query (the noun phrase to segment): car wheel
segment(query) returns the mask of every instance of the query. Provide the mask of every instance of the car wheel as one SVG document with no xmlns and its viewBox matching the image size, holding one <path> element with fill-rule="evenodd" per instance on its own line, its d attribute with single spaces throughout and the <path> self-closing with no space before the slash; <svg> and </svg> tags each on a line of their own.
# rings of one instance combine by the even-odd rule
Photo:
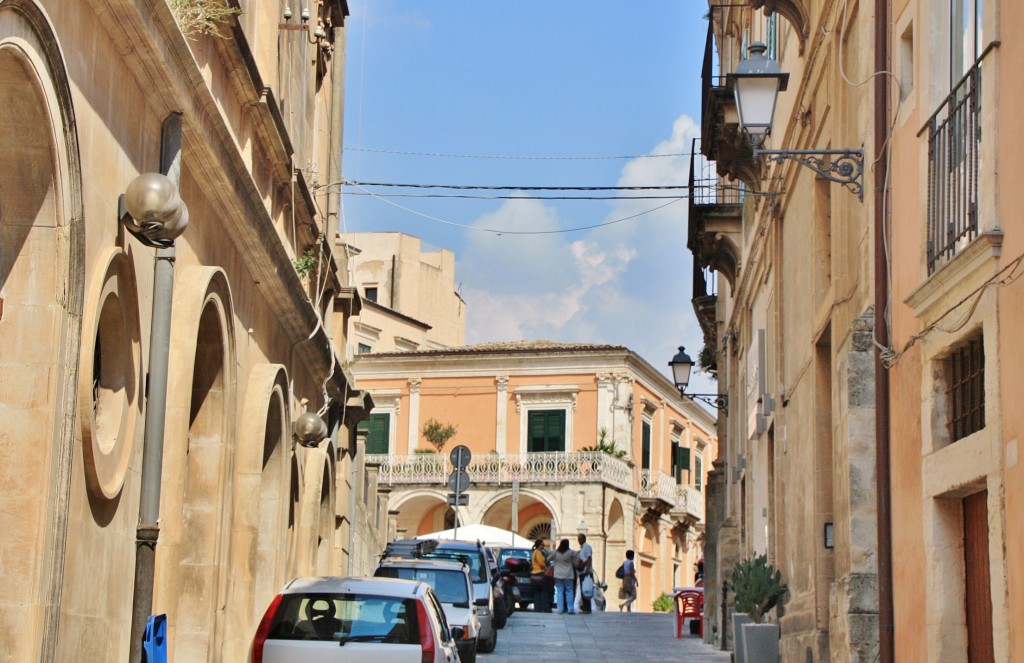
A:
<svg viewBox="0 0 1024 663">
<path fill-rule="evenodd" d="M 492 653 L 496 647 L 497 637 L 497 630 L 492 629 L 490 636 L 487 640 L 478 643 L 478 651 L 485 653 Z"/>
<path fill-rule="evenodd" d="M 495 601 L 494 618 L 494 625 L 497 630 L 505 627 L 507 621 L 508 613 L 507 606 L 503 597 L 502 599 Z"/>
</svg>

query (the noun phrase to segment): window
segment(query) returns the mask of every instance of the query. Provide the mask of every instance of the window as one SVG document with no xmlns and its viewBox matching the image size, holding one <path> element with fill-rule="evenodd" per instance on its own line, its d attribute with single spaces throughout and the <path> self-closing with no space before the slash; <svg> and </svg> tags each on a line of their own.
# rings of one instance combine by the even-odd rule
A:
<svg viewBox="0 0 1024 663">
<path fill-rule="evenodd" d="M 368 431 L 366 442 L 366 454 L 385 454 L 389 453 L 390 414 L 384 413 L 370 414 L 370 420 L 358 423 L 358 429 Z"/>
<path fill-rule="evenodd" d="M 358 343 L 358 348 L 357 350 L 358 354 L 367 354 L 372 352 L 372 348 L 370 345 L 362 343 Z"/>
<path fill-rule="evenodd" d="M 528 413 L 528 427 L 527 452 L 565 451 L 566 410 L 533 410 Z"/>
<path fill-rule="evenodd" d="M 365 292 L 364 296 L 366 300 L 374 302 L 378 302 L 378 288 L 374 286 L 373 287 L 367 286 L 364 291 Z"/>
<path fill-rule="evenodd" d="M 642 423 L 642 438 L 641 461 L 641 469 L 647 470 L 650 469 L 651 463 L 651 423 L 645 419 Z"/>
<path fill-rule="evenodd" d="M 980 56 L 983 48 L 982 43 L 983 0 L 950 0 L 950 89 L 955 88 L 963 76 L 968 73 Z"/>
<path fill-rule="evenodd" d="M 679 462 L 679 456 L 680 448 L 679 441 L 676 437 L 671 440 L 670 454 L 671 464 L 671 474 L 674 478 L 677 484 L 682 483 L 681 479 L 682 469 Z"/>
<path fill-rule="evenodd" d="M 984 359 L 983 340 L 980 336 L 965 343 L 953 351 L 945 361 L 948 412 L 947 423 L 950 441 L 955 442 L 985 427 Z"/>
<path fill-rule="evenodd" d="M 695 487 L 698 491 L 702 489 L 703 483 L 703 475 L 702 456 L 699 452 L 694 455 L 694 483 Z"/>
</svg>

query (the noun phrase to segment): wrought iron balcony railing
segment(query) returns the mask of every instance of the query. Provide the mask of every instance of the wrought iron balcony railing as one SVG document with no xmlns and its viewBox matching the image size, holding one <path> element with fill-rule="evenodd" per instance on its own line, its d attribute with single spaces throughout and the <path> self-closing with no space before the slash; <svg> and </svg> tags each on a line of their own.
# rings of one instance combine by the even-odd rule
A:
<svg viewBox="0 0 1024 663">
<path fill-rule="evenodd" d="M 531 452 L 516 454 L 480 454 L 473 457 L 467 470 L 472 484 L 510 484 L 514 481 L 525 483 L 603 483 L 627 491 L 634 491 L 633 471 L 625 461 L 601 452 Z M 386 455 L 367 455 L 366 461 L 380 464 L 378 481 L 385 484 L 428 485 L 444 485 L 453 468 L 447 456 L 442 454 Z"/>
<path fill-rule="evenodd" d="M 927 130 L 929 149 L 928 179 L 927 254 L 928 274 L 932 273 L 978 236 L 979 232 L 979 155 L 982 142 L 981 108 L 982 74 L 982 60 L 999 42 L 993 42 L 983 52 L 974 65 L 956 85 L 927 122 L 921 133 Z"/>
</svg>

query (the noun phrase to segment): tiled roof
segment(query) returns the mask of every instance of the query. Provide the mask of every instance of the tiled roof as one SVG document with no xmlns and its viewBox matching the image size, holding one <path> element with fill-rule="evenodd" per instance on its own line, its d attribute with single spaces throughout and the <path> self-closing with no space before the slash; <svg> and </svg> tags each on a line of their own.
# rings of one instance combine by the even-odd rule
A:
<svg viewBox="0 0 1024 663">
<path fill-rule="evenodd" d="M 494 342 L 440 349 L 424 349 L 378 353 L 372 353 L 362 356 L 394 356 L 398 355 L 407 356 L 433 355 L 474 354 L 485 354 L 529 352 L 568 351 L 628 351 L 627 347 L 620 345 L 559 342 L 544 340 L 534 340 L 532 341 L 516 341 Z"/>
</svg>

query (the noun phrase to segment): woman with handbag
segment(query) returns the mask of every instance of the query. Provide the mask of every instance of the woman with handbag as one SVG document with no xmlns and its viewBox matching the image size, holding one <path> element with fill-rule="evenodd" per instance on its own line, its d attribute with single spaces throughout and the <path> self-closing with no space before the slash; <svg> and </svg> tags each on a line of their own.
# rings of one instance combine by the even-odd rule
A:
<svg viewBox="0 0 1024 663">
<path fill-rule="evenodd" d="M 545 549 L 545 542 L 541 539 L 537 539 L 533 547 L 531 575 L 531 583 L 534 593 L 534 611 L 551 613 L 551 594 L 549 576 L 550 567 Z"/>
</svg>

